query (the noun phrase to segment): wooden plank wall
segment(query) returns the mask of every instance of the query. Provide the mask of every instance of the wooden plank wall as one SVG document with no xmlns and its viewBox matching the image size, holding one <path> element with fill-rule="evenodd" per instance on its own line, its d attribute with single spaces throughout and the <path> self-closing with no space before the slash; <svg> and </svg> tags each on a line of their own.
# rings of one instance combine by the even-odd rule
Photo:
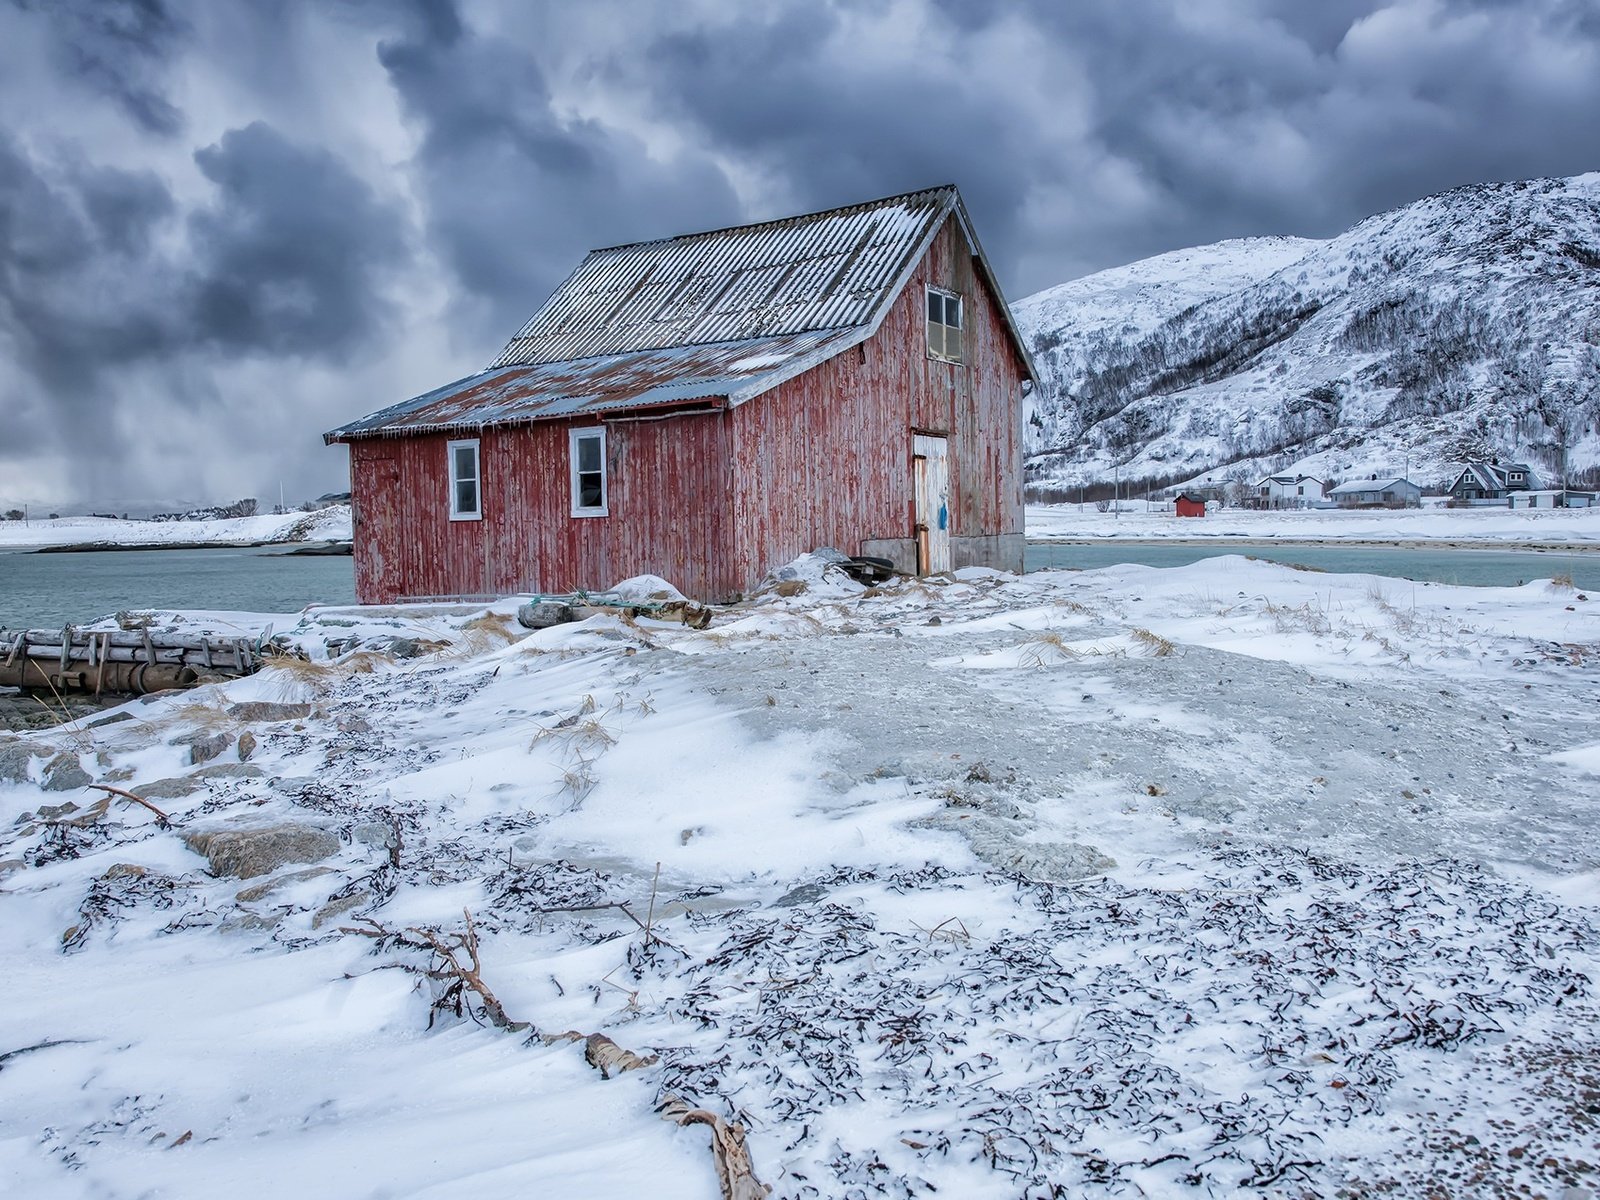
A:
<svg viewBox="0 0 1600 1200">
<path fill-rule="evenodd" d="M 992 296 L 978 282 L 976 266 L 957 221 L 949 219 L 877 332 L 868 342 L 735 409 L 731 415 L 734 464 L 734 552 L 737 576 L 749 582 L 767 569 L 823 544 L 856 554 L 863 540 L 911 537 L 913 523 L 912 430 L 950 438 L 953 537 L 1022 533 L 1021 364 Z M 964 297 L 964 364 L 949 364 L 927 356 L 925 286 L 957 291 Z"/>
<path fill-rule="evenodd" d="M 483 520 L 450 521 L 446 435 L 361 441 L 352 446 L 352 476 L 357 515 L 356 558 L 357 596 L 364 603 L 387 603 L 406 597 L 539 591 L 601 590 L 629 576 L 650 572 L 668 578 L 693 596 L 719 596 L 734 590 L 728 580 L 728 464 L 725 417 L 718 413 L 607 425 L 609 516 L 577 518 L 570 516 L 568 422 L 545 422 L 526 427 L 485 431 L 480 437 Z M 384 495 L 395 495 L 395 511 L 386 523 L 379 506 Z M 383 477 L 396 478 L 387 490 L 377 487 Z"/>
<path fill-rule="evenodd" d="M 730 412 L 607 424 L 611 496 L 609 517 L 574 519 L 569 511 L 568 421 L 483 432 L 480 439 L 484 520 L 450 521 L 446 435 L 358 441 L 351 446 L 356 519 L 357 597 L 366 604 L 420 596 L 602 589 L 632 574 L 657 573 L 697 598 L 720 599 L 748 589 L 768 569 L 824 544 L 857 554 L 864 539 L 910 538 L 913 524 L 912 431 L 948 436 L 952 487 L 951 533 L 955 538 L 1022 533 L 1021 394 L 1023 367 L 954 218 L 939 232 L 876 336 Z M 929 284 L 961 293 L 965 301 L 964 364 L 947 364 L 927 356 L 924 288 Z"/>
</svg>

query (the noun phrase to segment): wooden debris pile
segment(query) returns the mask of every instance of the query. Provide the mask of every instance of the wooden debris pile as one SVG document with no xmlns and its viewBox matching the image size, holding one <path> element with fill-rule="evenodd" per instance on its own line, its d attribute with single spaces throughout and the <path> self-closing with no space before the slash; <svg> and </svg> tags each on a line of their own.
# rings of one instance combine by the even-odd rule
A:
<svg viewBox="0 0 1600 1200">
<path fill-rule="evenodd" d="M 254 673 L 261 665 L 261 643 L 254 637 L 223 637 L 192 633 L 154 632 L 147 628 L 130 630 L 82 630 L 70 625 L 60 630 L 0 631 L 0 686 L 54 693 L 81 692 L 139 694 L 192 686 L 218 676 L 241 676 Z"/>
</svg>

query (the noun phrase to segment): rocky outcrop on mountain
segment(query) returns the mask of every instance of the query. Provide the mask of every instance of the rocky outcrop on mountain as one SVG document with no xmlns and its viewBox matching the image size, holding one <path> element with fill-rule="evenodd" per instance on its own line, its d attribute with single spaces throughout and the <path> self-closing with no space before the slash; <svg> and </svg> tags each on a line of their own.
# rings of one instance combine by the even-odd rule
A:
<svg viewBox="0 0 1600 1200">
<path fill-rule="evenodd" d="M 1027 412 L 1028 479 L 1035 490 L 1121 480 L 1188 480 L 1209 472 L 1245 476 L 1297 468 L 1323 478 L 1406 470 L 1421 484 L 1442 483 L 1462 461 L 1500 457 L 1532 462 L 1550 480 L 1600 481 L 1600 172 L 1584 176 L 1462 187 L 1368 219 L 1327 242 L 1282 238 L 1244 239 L 1168 254 L 1064 284 L 1021 301 L 1014 307 L 1044 378 Z"/>
</svg>

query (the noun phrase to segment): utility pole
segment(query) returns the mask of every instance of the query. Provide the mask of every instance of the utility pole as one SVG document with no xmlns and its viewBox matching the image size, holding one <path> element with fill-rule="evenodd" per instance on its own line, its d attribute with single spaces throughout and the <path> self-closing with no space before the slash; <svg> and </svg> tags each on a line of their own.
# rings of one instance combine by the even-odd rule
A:
<svg viewBox="0 0 1600 1200">
<path fill-rule="evenodd" d="M 1113 506 L 1115 515 L 1115 519 L 1120 520 L 1120 464 L 1114 464 L 1114 497 Z"/>
</svg>

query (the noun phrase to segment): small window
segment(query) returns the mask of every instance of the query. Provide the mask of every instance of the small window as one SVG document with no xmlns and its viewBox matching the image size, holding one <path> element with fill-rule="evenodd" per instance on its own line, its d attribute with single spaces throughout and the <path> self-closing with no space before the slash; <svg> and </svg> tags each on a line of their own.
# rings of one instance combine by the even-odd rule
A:
<svg viewBox="0 0 1600 1200">
<path fill-rule="evenodd" d="M 962 362 L 961 328 L 962 324 L 962 302 L 960 296 L 928 288 L 927 293 L 927 324 L 929 352 L 931 356 L 945 361 Z"/>
<path fill-rule="evenodd" d="M 479 442 L 475 439 L 449 442 L 447 448 L 449 461 L 450 520 L 476 520 L 482 518 Z"/>
<path fill-rule="evenodd" d="M 576 516 L 608 516 L 608 486 L 606 456 L 606 436 L 604 427 L 573 429 L 570 434 L 571 498 L 571 515 Z"/>
</svg>

